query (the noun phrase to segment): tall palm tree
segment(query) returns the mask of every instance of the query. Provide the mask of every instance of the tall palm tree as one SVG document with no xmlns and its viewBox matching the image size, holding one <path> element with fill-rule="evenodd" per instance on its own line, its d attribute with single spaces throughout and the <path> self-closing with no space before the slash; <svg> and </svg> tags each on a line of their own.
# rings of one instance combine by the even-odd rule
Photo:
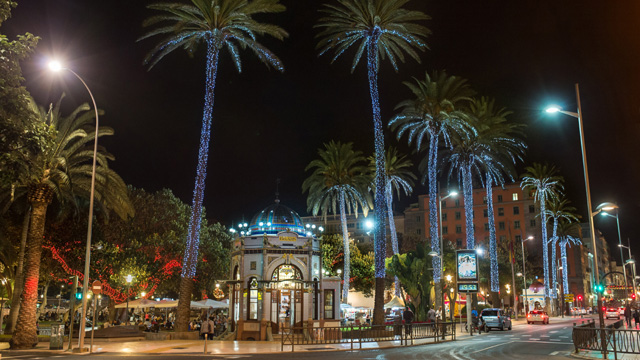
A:
<svg viewBox="0 0 640 360">
<path fill-rule="evenodd" d="M 553 220 L 552 237 L 548 242 L 551 247 L 551 273 L 552 279 L 551 283 L 555 286 L 557 284 L 556 255 L 556 248 L 559 244 L 559 239 L 557 233 L 560 219 L 570 222 L 578 222 L 578 215 L 576 215 L 576 208 L 569 205 L 570 201 L 568 199 L 559 197 L 548 201 L 547 205 L 548 207 L 546 211 L 548 219 Z M 557 294 L 555 290 L 551 292 L 552 298 L 556 298 Z"/>
<path fill-rule="evenodd" d="M 376 289 L 375 294 L 374 324 L 381 326 L 384 322 L 384 291 L 386 244 L 386 233 L 385 226 L 386 210 L 384 197 L 385 191 L 384 175 L 385 167 L 383 126 L 380 111 L 378 87 L 378 76 L 380 61 L 388 58 L 394 70 L 398 71 L 398 61 L 405 62 L 405 53 L 420 63 L 419 56 L 415 49 L 422 51 L 428 48 L 424 40 L 431 32 L 425 27 L 415 22 L 428 20 L 429 16 L 419 11 L 408 10 L 403 7 L 410 0 L 337 0 L 337 4 L 328 4 L 320 11 L 327 15 L 321 18 L 316 26 L 322 29 L 318 36 L 318 47 L 321 55 L 334 49 L 333 61 L 355 44 L 357 49 L 351 68 L 352 73 L 366 50 L 369 87 L 372 105 L 376 164 L 375 187 L 375 215 L 377 219 L 374 230 L 375 264 Z"/>
<path fill-rule="evenodd" d="M 399 248 L 392 206 L 394 189 L 399 198 L 402 190 L 407 196 L 412 193 L 415 179 L 417 179 L 416 175 L 410 170 L 413 164 L 405 155 L 399 153 L 395 147 L 389 147 L 386 152 L 385 167 L 385 174 L 386 180 L 385 195 L 389 226 L 391 238 L 392 249 L 394 255 L 399 255 Z M 395 295 L 402 298 L 400 284 L 397 276 L 395 276 Z M 369 170 L 372 174 L 375 173 L 375 157 L 371 156 Z"/>
<path fill-rule="evenodd" d="M 153 4 L 147 7 L 162 12 L 147 19 L 143 25 L 147 27 L 153 27 L 141 40 L 159 35 L 164 36 L 153 50 L 145 57 L 145 63 L 151 68 L 168 54 L 179 48 L 183 48 L 192 54 L 200 43 L 206 43 L 206 79 L 205 100 L 199 148 L 199 155 L 193 195 L 192 208 L 181 279 L 178 312 L 176 327 L 178 331 L 187 331 L 190 304 L 197 261 L 199 243 L 201 218 L 208 158 L 215 87 L 220 54 L 223 49 L 227 49 L 238 71 L 242 71 L 239 49 L 249 49 L 265 64 L 282 72 L 284 68 L 280 60 L 268 49 L 256 41 L 257 35 L 269 35 L 282 41 L 288 35 L 283 29 L 275 25 L 257 22 L 253 17 L 265 13 L 276 13 L 284 11 L 285 7 L 276 0 L 192 0 L 189 5 L 181 2 Z"/>
<path fill-rule="evenodd" d="M 543 248 L 543 259 L 545 294 L 545 304 L 549 304 L 550 292 L 549 262 L 547 232 L 547 218 L 546 205 L 548 201 L 552 201 L 559 197 L 563 187 L 563 178 L 557 175 L 558 171 L 554 165 L 535 163 L 532 166 L 526 167 L 525 172 L 522 177 L 521 186 L 522 190 L 534 191 L 534 201 L 537 201 L 540 207 L 541 227 L 541 241 Z"/>
<path fill-rule="evenodd" d="M 581 244 L 580 237 L 580 233 L 581 229 L 579 223 L 564 218 L 560 219 L 556 234 L 558 243 L 560 247 L 562 266 L 563 296 L 569 294 L 568 278 L 567 257 L 566 248 L 572 244 L 579 245 Z"/>
<path fill-rule="evenodd" d="M 491 267 L 491 283 L 490 288 L 492 292 L 498 292 L 500 287 L 499 278 L 498 256 L 492 190 L 494 185 L 504 185 L 506 180 L 515 181 L 515 165 L 517 161 L 522 161 L 526 146 L 522 138 L 524 125 L 508 121 L 507 117 L 513 113 L 503 108 L 498 108 L 493 99 L 482 97 L 472 101 L 469 110 L 473 117 L 477 119 L 476 130 L 477 130 L 478 150 L 477 156 L 479 163 L 480 176 L 484 175 L 484 183 L 486 191 L 489 232 L 489 248 Z"/>
<path fill-rule="evenodd" d="M 81 105 L 68 116 L 63 117 L 60 112 L 61 100 L 49 111 L 36 107 L 32 100 L 31 104 L 41 119 L 55 129 L 55 137 L 51 146 L 31 163 L 33 167 L 21 178 L 21 182 L 14 193 L 16 199 L 25 196 L 31 207 L 31 212 L 25 256 L 24 287 L 17 323 L 11 342 L 12 349 L 29 349 L 37 343 L 36 326 L 36 305 L 38 298 L 38 286 L 42 245 L 47 209 L 55 198 L 64 206 L 76 206 L 78 198 L 88 198 L 90 194 L 90 187 L 92 175 L 93 144 L 95 124 L 94 115 L 87 104 Z M 123 219 L 133 214 L 133 208 L 129 200 L 125 183 L 108 165 L 109 160 L 114 160 L 113 156 L 101 148 L 97 154 L 95 199 L 99 207 L 106 210 L 112 209 Z M 113 130 L 107 127 L 99 127 L 98 136 L 113 135 Z"/>
<path fill-rule="evenodd" d="M 414 79 L 415 83 L 403 82 L 413 93 L 415 98 L 401 102 L 396 108 L 402 111 L 388 123 L 397 133 L 398 140 L 407 132 L 409 145 L 415 140 L 416 150 L 423 151 L 423 141 L 427 136 L 428 144 L 428 156 L 422 163 L 422 168 L 426 170 L 422 180 L 423 184 L 428 179 L 429 201 L 429 215 L 431 250 L 440 254 L 439 234 L 438 229 L 439 224 L 437 219 L 438 209 L 437 203 L 438 195 L 437 177 L 438 173 L 438 145 L 442 139 L 447 146 L 451 145 L 451 134 L 473 131 L 466 120 L 467 114 L 462 109 L 466 107 L 472 96 L 473 92 L 465 79 L 448 75 L 444 72 L 434 72 L 431 76 L 426 72 L 424 80 Z M 434 283 L 439 283 L 441 279 L 441 261 L 439 257 L 433 257 L 432 262 Z"/>
<path fill-rule="evenodd" d="M 315 216 L 321 212 L 325 219 L 329 212 L 340 215 L 344 248 L 344 268 L 343 272 L 344 280 L 342 302 L 347 304 L 351 272 L 350 267 L 350 254 L 347 221 L 346 215 L 353 212 L 356 217 L 361 206 L 366 216 L 368 209 L 367 191 L 368 181 L 367 170 L 364 157 L 360 151 L 354 151 L 352 143 L 331 142 L 318 151 L 319 158 L 310 162 L 304 171 L 313 170 L 312 174 L 303 182 L 302 188 L 303 192 L 308 192 L 307 203 L 308 210 Z"/>
</svg>

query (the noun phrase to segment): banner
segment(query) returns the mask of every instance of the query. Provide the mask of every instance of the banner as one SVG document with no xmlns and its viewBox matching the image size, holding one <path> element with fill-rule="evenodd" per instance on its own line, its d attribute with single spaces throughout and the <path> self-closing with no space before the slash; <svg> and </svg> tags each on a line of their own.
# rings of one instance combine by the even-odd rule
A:
<svg viewBox="0 0 640 360">
<path fill-rule="evenodd" d="M 478 281 L 478 263 L 477 252 L 474 250 L 456 250 L 456 257 L 457 281 L 461 282 L 474 281 Z"/>
</svg>

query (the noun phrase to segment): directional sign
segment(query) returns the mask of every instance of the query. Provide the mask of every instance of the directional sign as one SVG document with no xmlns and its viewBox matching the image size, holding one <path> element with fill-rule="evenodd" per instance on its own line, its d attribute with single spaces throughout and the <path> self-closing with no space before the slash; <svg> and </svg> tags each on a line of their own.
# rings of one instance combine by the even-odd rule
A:
<svg viewBox="0 0 640 360">
<path fill-rule="evenodd" d="M 98 280 L 97 280 L 92 283 L 92 292 L 97 295 L 100 294 L 101 294 L 102 288 L 102 283 Z"/>
</svg>

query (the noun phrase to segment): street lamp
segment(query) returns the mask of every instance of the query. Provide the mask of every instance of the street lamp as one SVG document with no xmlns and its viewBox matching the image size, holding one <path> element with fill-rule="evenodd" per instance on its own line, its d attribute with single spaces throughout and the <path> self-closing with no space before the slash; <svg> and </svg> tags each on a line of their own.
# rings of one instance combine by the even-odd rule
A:
<svg viewBox="0 0 640 360">
<path fill-rule="evenodd" d="M 130 274 L 126 276 L 127 289 L 126 300 L 127 305 L 126 306 L 126 314 L 127 318 L 126 320 L 127 326 L 129 323 L 129 311 L 128 313 L 129 305 L 129 300 L 130 286 L 133 279 L 132 274 L 131 276 Z"/>
<path fill-rule="evenodd" d="M 79 347 L 80 351 L 84 351 L 84 345 L 87 303 L 87 293 L 89 285 L 89 272 L 91 252 L 92 228 L 93 213 L 96 170 L 96 163 L 98 144 L 99 118 L 98 109 L 93 94 L 84 80 L 74 71 L 67 67 L 63 67 L 61 63 L 57 61 L 51 61 L 49 64 L 49 69 L 54 72 L 58 72 L 62 70 L 67 70 L 80 80 L 87 90 L 92 101 L 95 113 L 95 128 L 94 143 L 90 192 L 89 207 L 88 224 L 86 244 L 85 263 L 83 285 L 82 308 L 81 313 L 79 333 Z"/>
<path fill-rule="evenodd" d="M 622 252 L 622 248 L 626 248 L 629 252 L 629 259 L 625 262 L 623 262 L 623 269 L 626 268 L 626 264 L 628 263 L 634 265 L 632 266 L 633 274 L 633 279 L 632 283 L 633 287 L 633 293 L 637 295 L 636 284 L 636 277 L 637 279 L 636 273 L 635 260 L 632 258 L 631 253 L 630 246 L 627 246 L 620 244 L 618 244 L 618 248 L 619 246 Z M 625 276 L 625 282 L 626 280 L 626 274 Z M 629 244 L 630 245 L 630 241 Z"/>
<path fill-rule="evenodd" d="M 599 205 L 593 215 L 594 216 L 598 214 L 605 216 L 611 217 L 616 219 L 619 242 L 618 247 L 620 248 L 621 260 L 623 264 L 623 272 L 625 288 L 625 297 L 628 297 L 628 284 L 627 279 L 626 268 L 624 264 L 624 259 L 622 247 L 621 235 L 619 218 L 618 211 L 619 208 L 616 203 L 606 202 Z M 615 216 L 608 213 L 610 211 L 615 211 Z"/>
<path fill-rule="evenodd" d="M 576 82 L 575 89 L 578 109 L 578 113 L 565 111 L 556 106 L 551 106 L 546 109 L 546 113 L 555 113 L 557 112 L 576 118 L 578 121 L 580 136 L 585 185 L 586 197 L 587 202 L 590 236 L 591 236 L 594 256 L 595 283 L 599 286 L 600 278 L 598 268 L 597 246 L 596 245 L 595 231 L 593 221 L 592 205 L 591 201 L 589 180 L 587 162 L 586 150 L 584 138 L 583 122 L 582 115 L 581 102 L 579 90 L 579 86 Z M 604 328 L 604 321 L 602 311 L 599 311 L 599 319 L 600 327 Z M 602 301 L 601 297 L 598 297 L 598 309 L 602 310 Z M 604 336 L 603 338 L 603 346 L 604 344 Z"/>
<path fill-rule="evenodd" d="M 534 238 L 534 236 L 530 236 L 526 239 L 523 238 L 521 242 L 522 250 L 523 273 L 522 275 L 523 277 L 523 281 L 525 300 L 524 305 L 525 317 L 526 317 L 529 310 L 529 306 L 527 290 L 526 281 L 526 268 L 525 259 L 524 246 L 524 242 L 528 241 L 532 241 Z"/>
</svg>

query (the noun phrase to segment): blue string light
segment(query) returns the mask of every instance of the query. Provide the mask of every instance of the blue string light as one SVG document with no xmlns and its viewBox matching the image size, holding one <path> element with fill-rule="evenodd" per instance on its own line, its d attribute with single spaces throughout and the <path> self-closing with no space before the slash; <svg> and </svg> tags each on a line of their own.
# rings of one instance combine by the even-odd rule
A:
<svg viewBox="0 0 640 360">
<path fill-rule="evenodd" d="M 551 257 L 552 261 L 551 262 L 551 273 L 552 279 L 551 283 L 554 286 L 554 290 L 550 292 L 551 298 L 557 298 L 557 292 L 555 289 L 557 283 L 556 254 L 557 231 L 558 223 L 558 217 L 552 216 L 554 224 L 553 225 L 553 230 L 551 239 L 549 240 L 549 244 L 552 250 Z M 546 227 L 546 224 L 543 224 L 543 227 Z"/>
<path fill-rule="evenodd" d="M 486 179 L 487 212 L 488 213 L 489 233 L 490 266 L 491 278 L 491 282 L 490 286 L 492 292 L 497 292 L 500 290 L 497 251 L 497 246 L 495 226 L 494 210 L 492 194 L 493 179 L 491 175 L 487 172 Z"/>
<path fill-rule="evenodd" d="M 472 173 L 471 164 L 462 168 L 463 176 L 463 191 L 465 206 L 465 223 L 466 227 L 467 249 L 475 249 L 475 236 L 473 222 L 474 217 L 473 208 L 473 196 L 472 177 Z"/>
<path fill-rule="evenodd" d="M 437 212 L 438 206 L 437 201 L 438 195 L 437 176 L 438 170 L 437 166 L 438 146 L 438 134 L 429 126 L 430 143 L 428 157 L 428 166 L 429 200 L 429 213 L 430 231 L 431 247 L 432 251 L 441 254 L 439 238 L 439 222 L 437 216 Z M 441 279 L 441 261 L 440 257 L 434 256 L 432 259 L 433 275 L 434 283 L 439 283 Z"/>
</svg>

